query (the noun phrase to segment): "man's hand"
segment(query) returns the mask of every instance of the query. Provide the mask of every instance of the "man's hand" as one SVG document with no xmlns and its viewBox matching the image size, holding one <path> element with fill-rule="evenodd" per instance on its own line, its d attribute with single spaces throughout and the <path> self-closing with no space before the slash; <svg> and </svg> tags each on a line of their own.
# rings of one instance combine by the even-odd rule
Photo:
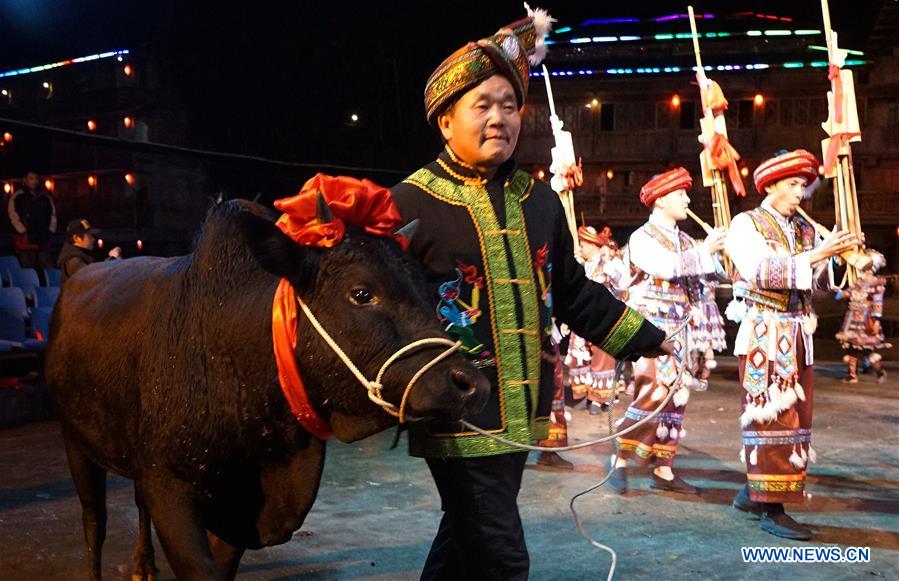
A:
<svg viewBox="0 0 899 581">
<path fill-rule="evenodd" d="M 861 244 L 856 235 L 846 230 L 835 230 L 825 237 L 821 243 L 810 252 L 810 261 L 814 264 L 821 261 L 841 254 Z"/>
<path fill-rule="evenodd" d="M 114 247 L 114 248 L 110 250 L 108 254 L 109 258 L 114 259 L 121 259 L 122 257 L 122 251 L 120 247 Z"/>
<path fill-rule="evenodd" d="M 722 227 L 716 227 L 707 236 L 703 244 L 706 251 L 710 254 L 714 254 L 723 250 L 724 250 L 724 242 L 726 234 L 726 230 Z"/>
<path fill-rule="evenodd" d="M 667 339 L 657 347 L 651 350 L 644 352 L 642 355 L 647 358 L 654 358 L 665 355 L 674 356 L 675 352 L 674 343 L 669 339 Z"/>
</svg>

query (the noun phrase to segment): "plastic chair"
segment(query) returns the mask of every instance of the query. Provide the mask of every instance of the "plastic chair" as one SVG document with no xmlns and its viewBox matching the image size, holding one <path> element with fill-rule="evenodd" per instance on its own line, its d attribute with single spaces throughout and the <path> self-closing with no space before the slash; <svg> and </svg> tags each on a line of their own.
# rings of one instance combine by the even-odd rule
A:
<svg viewBox="0 0 899 581">
<path fill-rule="evenodd" d="M 44 270 L 44 278 L 47 287 L 61 287 L 61 273 L 59 269 L 55 268 L 49 268 Z"/>
<path fill-rule="evenodd" d="M 43 350 L 46 346 L 46 344 L 49 339 L 49 329 L 50 319 L 52 312 L 52 307 L 39 307 L 33 309 L 31 316 L 34 338 L 30 342 L 26 340 L 26 344 L 30 344 L 32 348 Z"/>
<path fill-rule="evenodd" d="M 9 351 L 14 348 L 22 349 L 27 338 L 25 325 L 28 315 L 24 294 L 21 289 L 14 287 L 0 289 L 0 342 L 0 351 Z"/>
<path fill-rule="evenodd" d="M 60 287 L 56 286 L 52 286 L 48 287 L 36 287 L 36 307 L 53 307 L 58 299 L 60 291 Z"/>
<path fill-rule="evenodd" d="M 12 255 L 4 255 L 0 257 L 0 285 L 5 286 L 12 286 L 11 282 L 12 272 L 17 272 L 21 270 L 21 266 L 16 256 Z"/>
</svg>

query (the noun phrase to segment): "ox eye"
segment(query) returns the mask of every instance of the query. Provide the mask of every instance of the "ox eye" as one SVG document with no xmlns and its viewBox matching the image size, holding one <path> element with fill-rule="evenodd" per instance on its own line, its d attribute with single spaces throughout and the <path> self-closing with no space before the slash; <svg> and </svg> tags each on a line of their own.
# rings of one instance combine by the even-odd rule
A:
<svg viewBox="0 0 899 581">
<path fill-rule="evenodd" d="M 350 301 L 355 305 L 376 304 L 378 302 L 372 293 L 367 289 L 361 287 L 352 289 L 349 294 Z"/>
</svg>

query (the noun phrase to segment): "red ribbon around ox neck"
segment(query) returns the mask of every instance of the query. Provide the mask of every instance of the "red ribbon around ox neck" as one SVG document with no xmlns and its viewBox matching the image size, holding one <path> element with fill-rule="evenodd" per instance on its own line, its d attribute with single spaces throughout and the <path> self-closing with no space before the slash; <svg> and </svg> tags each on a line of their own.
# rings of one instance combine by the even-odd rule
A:
<svg viewBox="0 0 899 581">
<path fill-rule="evenodd" d="M 284 212 L 275 225 L 299 245 L 326 248 L 333 247 L 342 241 L 347 225 L 357 227 L 372 235 L 393 237 L 406 251 L 409 242 L 403 237 L 394 234 L 401 224 L 401 216 L 392 199 L 390 191 L 370 181 L 341 176 L 330 176 L 320 173 L 308 180 L 296 196 L 275 201 L 275 207 Z M 333 434 L 329 423 L 315 409 L 304 387 L 296 361 L 295 353 L 297 337 L 297 299 L 294 289 L 286 279 L 281 279 L 274 296 L 272 311 L 272 336 L 280 386 L 291 409 L 300 424 L 315 437 L 326 440 Z M 316 217 L 317 198 L 320 192 L 335 218 L 327 223 L 320 223 Z"/>
</svg>

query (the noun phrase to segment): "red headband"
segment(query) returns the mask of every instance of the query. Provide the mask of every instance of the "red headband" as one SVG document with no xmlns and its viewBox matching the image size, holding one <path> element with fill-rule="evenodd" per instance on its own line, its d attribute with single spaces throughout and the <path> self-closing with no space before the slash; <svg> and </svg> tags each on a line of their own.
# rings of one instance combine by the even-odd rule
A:
<svg viewBox="0 0 899 581">
<path fill-rule="evenodd" d="M 760 194 L 766 195 L 765 187 L 783 179 L 795 176 L 806 177 L 806 184 L 811 183 L 818 175 L 818 162 L 814 155 L 803 149 L 799 149 L 772 158 L 760 164 L 754 173 L 755 187 Z"/>
<path fill-rule="evenodd" d="M 640 199 L 643 204 L 648 207 L 657 199 L 680 189 L 684 189 L 689 190 L 692 185 L 692 180 L 688 171 L 682 167 L 681 166 L 656 176 L 646 183 L 640 191 Z"/>
<path fill-rule="evenodd" d="M 600 247 L 614 244 L 611 231 L 608 227 L 604 227 L 602 231 L 598 232 L 592 227 L 586 227 L 582 226 L 577 229 L 578 238 L 581 242 L 590 243 Z"/>
</svg>

